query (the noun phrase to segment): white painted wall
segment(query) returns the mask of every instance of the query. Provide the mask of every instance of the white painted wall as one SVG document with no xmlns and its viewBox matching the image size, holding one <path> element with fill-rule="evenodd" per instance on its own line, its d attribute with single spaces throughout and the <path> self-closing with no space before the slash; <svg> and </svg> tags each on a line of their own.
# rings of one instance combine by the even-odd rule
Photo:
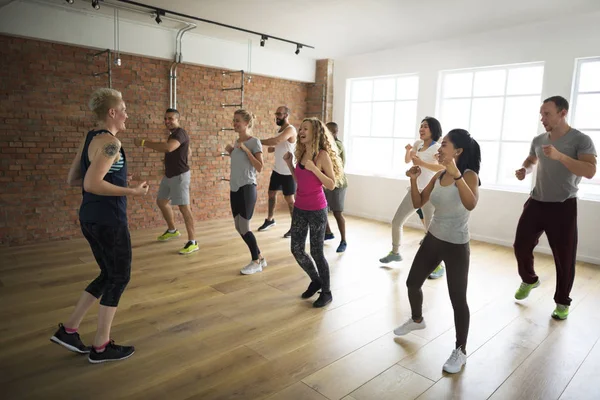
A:
<svg viewBox="0 0 600 400">
<path fill-rule="evenodd" d="M 575 58 L 600 56 L 600 11 L 574 17 L 560 17 L 554 21 L 535 24 L 459 38 L 368 54 L 334 61 L 334 120 L 341 124 L 341 132 L 344 132 L 345 116 L 346 80 L 352 78 L 408 73 L 420 73 L 418 116 L 435 114 L 439 71 L 443 70 L 540 61 L 545 61 L 543 97 L 559 94 L 570 99 L 575 62 Z M 470 229 L 473 238 L 505 245 L 512 245 L 518 219 L 527 194 L 483 189 L 478 206 L 471 216 Z M 407 181 L 384 178 L 350 175 L 346 203 L 346 213 L 390 222 L 395 211 L 406 191 Z M 598 230 L 600 219 L 600 202 L 579 200 L 579 242 L 578 259 L 600 264 L 600 237 Z M 544 252 L 550 252 L 544 236 L 537 250 Z M 409 225 L 420 226 L 414 216 Z"/>
<path fill-rule="evenodd" d="M 0 10 L 0 33 L 101 49 L 114 48 L 114 17 L 99 13 L 85 12 L 65 7 L 61 3 L 56 6 L 34 1 L 14 1 Z M 199 35 L 190 31 L 184 35 L 182 43 L 183 62 L 212 67 L 248 71 L 248 44 Z M 124 53 L 172 60 L 175 53 L 175 42 L 177 29 L 169 29 L 154 23 L 145 23 L 135 22 L 125 19 L 126 12 L 120 12 L 120 51 Z M 316 61 L 310 58 L 297 56 L 291 50 L 287 52 L 271 50 L 267 47 L 261 48 L 254 43 L 251 52 L 250 72 L 254 74 L 303 82 L 315 82 Z"/>
</svg>

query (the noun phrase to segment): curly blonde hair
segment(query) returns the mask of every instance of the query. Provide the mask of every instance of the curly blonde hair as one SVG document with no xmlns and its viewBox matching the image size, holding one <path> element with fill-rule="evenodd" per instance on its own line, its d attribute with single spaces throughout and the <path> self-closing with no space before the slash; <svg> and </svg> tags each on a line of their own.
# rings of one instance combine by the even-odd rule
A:
<svg viewBox="0 0 600 400">
<path fill-rule="evenodd" d="M 340 157 L 338 153 L 338 149 L 331 133 L 323 122 L 316 118 L 312 117 L 310 118 L 305 118 L 302 123 L 306 122 L 310 123 L 312 127 L 313 139 L 309 150 L 304 144 L 299 141 L 296 142 L 295 158 L 299 162 L 307 151 L 309 151 L 311 156 L 311 161 L 315 158 L 321 150 L 325 150 L 331 159 L 333 165 L 334 179 L 336 187 L 343 183 L 344 177 L 343 165 Z"/>
</svg>

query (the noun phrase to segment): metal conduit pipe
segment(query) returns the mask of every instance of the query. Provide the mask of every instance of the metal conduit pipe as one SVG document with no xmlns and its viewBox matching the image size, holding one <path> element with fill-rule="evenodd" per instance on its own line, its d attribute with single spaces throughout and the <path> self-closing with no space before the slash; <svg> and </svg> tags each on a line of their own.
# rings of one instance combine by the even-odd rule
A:
<svg viewBox="0 0 600 400">
<path fill-rule="evenodd" d="M 171 67 L 170 79 L 172 83 L 173 89 L 173 99 L 171 108 L 177 108 L 177 66 L 181 63 L 182 59 L 182 41 L 183 35 L 187 32 L 196 28 L 196 25 L 188 23 L 188 26 L 181 29 L 180 32 L 181 34 L 178 33 L 178 45 L 176 44 L 176 49 L 179 47 L 179 51 L 176 50 L 175 60 Z"/>
</svg>

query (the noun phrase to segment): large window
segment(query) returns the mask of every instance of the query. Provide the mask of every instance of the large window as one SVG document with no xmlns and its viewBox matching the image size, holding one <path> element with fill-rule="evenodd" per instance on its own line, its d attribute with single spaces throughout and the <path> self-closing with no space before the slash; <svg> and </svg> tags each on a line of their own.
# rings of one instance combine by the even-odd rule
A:
<svg viewBox="0 0 600 400">
<path fill-rule="evenodd" d="M 596 152 L 600 151 L 600 57 L 596 58 L 581 59 L 577 60 L 573 90 L 572 101 L 570 113 L 570 124 L 575 128 L 590 136 L 594 143 Z M 600 199 L 600 174 L 597 173 L 594 179 L 590 180 L 583 178 L 580 185 L 580 196 L 584 198 Z"/>
<path fill-rule="evenodd" d="M 456 128 L 462 128 L 468 130 L 481 146 L 482 162 L 480 176 L 484 187 L 496 187 L 528 192 L 531 187 L 531 175 L 521 182 L 515 178 L 515 172 L 529 154 L 531 141 L 539 132 L 539 116 L 544 68 L 543 63 L 535 63 L 441 72 L 441 89 L 438 107 L 438 112 L 444 133 Z"/>
<path fill-rule="evenodd" d="M 419 80 L 418 75 L 404 75 L 362 79 L 348 80 L 349 93 L 347 105 L 347 122 L 344 128 L 348 134 L 346 142 L 349 152 L 347 171 L 359 174 L 385 176 L 395 176 L 404 175 L 406 168 L 404 162 L 405 146 L 415 140 L 417 128 L 417 103 Z"/>
</svg>

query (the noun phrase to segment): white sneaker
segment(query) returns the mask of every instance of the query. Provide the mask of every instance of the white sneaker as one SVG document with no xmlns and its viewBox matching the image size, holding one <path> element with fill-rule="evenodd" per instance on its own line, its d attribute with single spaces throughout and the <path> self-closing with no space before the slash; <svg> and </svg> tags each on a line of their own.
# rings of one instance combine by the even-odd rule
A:
<svg viewBox="0 0 600 400">
<path fill-rule="evenodd" d="M 448 373 L 452 374 L 460 372 L 462 368 L 466 363 L 467 357 L 460 348 L 458 348 L 452 351 L 451 355 L 444 365 L 443 370 Z"/>
<path fill-rule="evenodd" d="M 241 269 L 241 274 L 248 275 L 254 274 L 262 271 L 262 265 L 260 262 L 258 263 L 251 261 L 248 265 Z"/>
<path fill-rule="evenodd" d="M 426 324 L 424 319 L 419 323 L 415 322 L 412 318 L 409 318 L 406 322 L 397 328 L 393 331 L 395 335 L 400 336 L 406 335 L 407 334 L 412 331 L 417 330 L 421 330 L 426 328 Z"/>
<path fill-rule="evenodd" d="M 266 259 L 267 258 L 263 258 L 261 259 L 260 260 L 260 264 L 263 269 L 268 266 Z"/>
</svg>

